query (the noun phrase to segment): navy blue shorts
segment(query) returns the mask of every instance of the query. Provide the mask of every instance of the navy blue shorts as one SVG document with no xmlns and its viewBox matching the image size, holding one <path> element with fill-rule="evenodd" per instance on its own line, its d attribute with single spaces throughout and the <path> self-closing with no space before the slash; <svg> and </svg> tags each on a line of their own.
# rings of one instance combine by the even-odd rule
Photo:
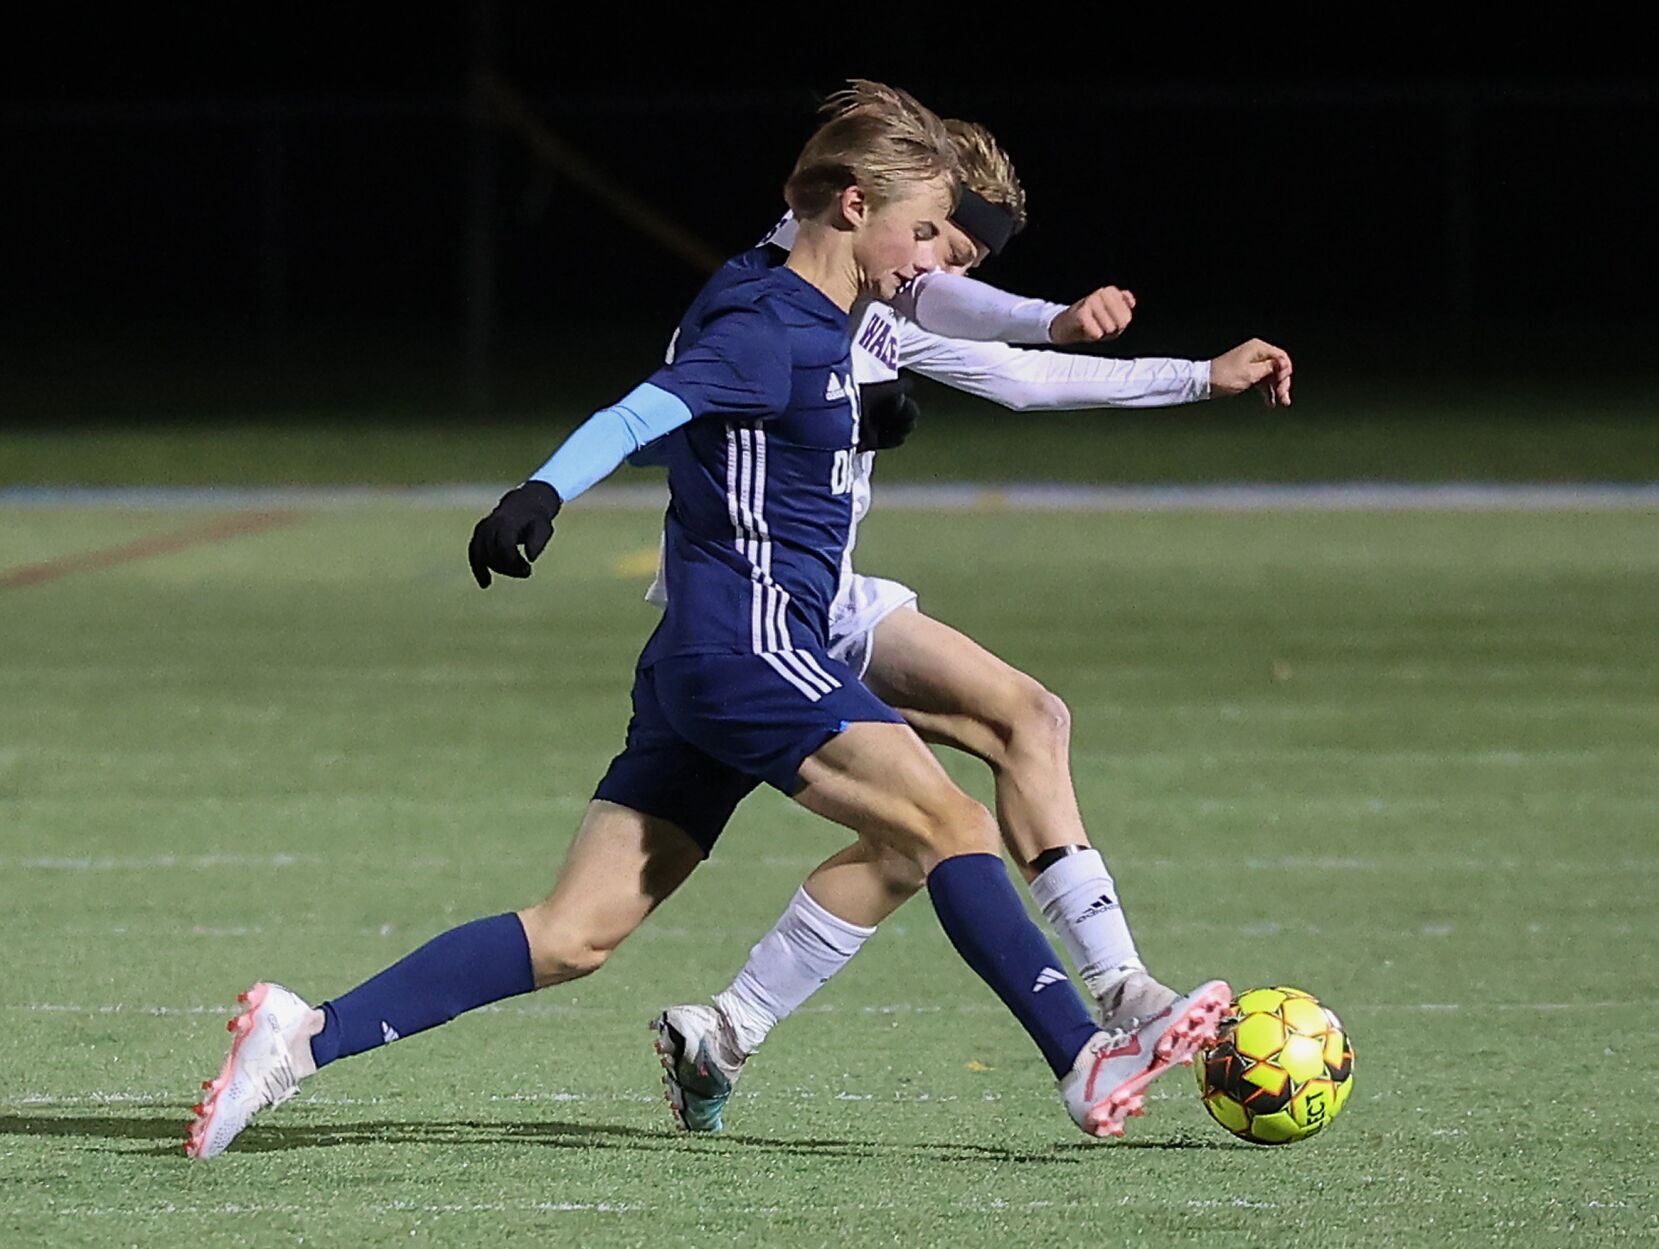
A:
<svg viewBox="0 0 1659 1249">
<path fill-rule="evenodd" d="M 849 667 L 818 650 L 797 650 L 757 655 L 721 654 L 669 657 L 637 669 L 625 749 L 613 761 L 593 796 L 671 821 L 688 833 L 708 855 L 739 802 L 763 781 L 791 796 L 801 788 L 800 764 L 853 722 L 903 722 L 901 717 L 866 688 Z"/>
</svg>

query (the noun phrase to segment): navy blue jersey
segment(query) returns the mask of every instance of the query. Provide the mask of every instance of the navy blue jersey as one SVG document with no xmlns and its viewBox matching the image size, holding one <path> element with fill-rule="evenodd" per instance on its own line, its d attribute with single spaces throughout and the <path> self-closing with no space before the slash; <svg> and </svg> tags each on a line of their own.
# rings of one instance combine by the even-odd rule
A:
<svg viewBox="0 0 1659 1249">
<path fill-rule="evenodd" d="M 673 360 L 649 381 L 684 402 L 694 418 L 664 439 L 671 498 L 665 525 L 664 569 L 669 606 L 643 657 L 645 664 L 672 655 L 735 653 L 772 656 L 773 667 L 817 684 L 812 662 L 798 657 L 799 648 L 823 649 L 827 644 L 827 621 L 851 524 L 853 471 L 858 433 L 857 392 L 852 380 L 848 315 L 787 266 L 777 249 L 758 248 L 728 262 L 701 291 L 676 329 Z"/>
</svg>

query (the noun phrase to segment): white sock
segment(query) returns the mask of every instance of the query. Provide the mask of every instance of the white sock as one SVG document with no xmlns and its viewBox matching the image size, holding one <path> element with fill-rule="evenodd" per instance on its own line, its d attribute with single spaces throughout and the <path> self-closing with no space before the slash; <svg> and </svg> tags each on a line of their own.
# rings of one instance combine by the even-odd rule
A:
<svg viewBox="0 0 1659 1249">
<path fill-rule="evenodd" d="M 729 988 L 714 997 L 714 1001 L 730 1023 L 745 1054 L 753 1054 L 774 1026 L 800 1007 L 823 984 L 833 977 L 877 930 L 852 924 L 832 914 L 808 895 L 804 888 L 798 889 L 774 927 L 751 949 L 748 960 Z"/>
<path fill-rule="evenodd" d="M 1116 886 L 1098 851 L 1091 849 L 1063 856 L 1032 880 L 1029 890 L 1074 961 L 1090 993 L 1099 999 L 1121 978 L 1126 969 L 1144 969 L 1117 896 Z"/>
</svg>

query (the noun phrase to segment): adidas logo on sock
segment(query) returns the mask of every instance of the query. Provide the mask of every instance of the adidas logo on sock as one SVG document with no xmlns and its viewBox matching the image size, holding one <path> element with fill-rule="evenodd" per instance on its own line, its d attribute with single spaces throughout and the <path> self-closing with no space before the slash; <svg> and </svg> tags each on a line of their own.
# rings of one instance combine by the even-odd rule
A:
<svg viewBox="0 0 1659 1249">
<path fill-rule="evenodd" d="M 383 1020 L 381 1024 L 384 1043 L 388 1044 L 400 1039 L 400 1034 L 387 1022 Z"/>
<path fill-rule="evenodd" d="M 840 377 L 835 373 L 831 371 L 825 393 L 825 399 L 830 401 L 841 400 L 847 397 L 847 391 Z"/>
<path fill-rule="evenodd" d="M 1032 987 L 1032 992 L 1037 993 L 1054 984 L 1063 982 L 1067 979 L 1064 973 L 1051 967 L 1045 967 L 1039 973 Z"/>
<path fill-rule="evenodd" d="M 1079 921 L 1102 914 L 1117 904 L 1108 894 L 1102 894 L 1093 902 L 1079 913 L 1075 918 Z"/>
</svg>

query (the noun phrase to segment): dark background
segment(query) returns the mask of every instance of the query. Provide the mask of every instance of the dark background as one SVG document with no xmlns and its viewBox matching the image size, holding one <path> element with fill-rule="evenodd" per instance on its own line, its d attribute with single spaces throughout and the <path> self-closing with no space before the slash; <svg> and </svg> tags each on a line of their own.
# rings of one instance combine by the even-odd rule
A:
<svg viewBox="0 0 1659 1249">
<path fill-rule="evenodd" d="M 1105 281 L 1134 288 L 1142 311 L 1124 353 L 1207 356 L 1255 333 L 1293 348 L 1306 383 L 1335 375 L 1407 387 L 1434 375 L 1555 380 L 1653 373 L 1653 231 L 1659 92 L 1636 33 L 1577 14 L 1571 30 L 1530 26 L 1516 16 L 1464 31 L 1446 10 L 1301 17 L 1254 11 L 1077 17 L 1062 9 L 919 13 L 828 12 L 817 35 L 776 14 L 696 9 L 599 13 L 508 1 L 414 10 L 180 6 L 138 13 L 69 7 L 17 34 L 0 107 L 0 165 L 6 172 L 3 416 L 16 422 L 346 411 L 482 416 L 527 413 L 614 395 L 650 368 L 701 271 L 624 219 L 618 197 L 641 204 L 717 254 L 747 247 L 781 211 L 778 188 L 823 96 L 851 73 L 899 82 L 940 112 L 985 121 L 1013 155 L 1031 197 L 1032 228 L 982 276 L 1014 289 L 1068 300 Z M 494 112 L 484 79 L 522 95 L 542 128 L 613 184 L 598 195 Z"/>
</svg>

